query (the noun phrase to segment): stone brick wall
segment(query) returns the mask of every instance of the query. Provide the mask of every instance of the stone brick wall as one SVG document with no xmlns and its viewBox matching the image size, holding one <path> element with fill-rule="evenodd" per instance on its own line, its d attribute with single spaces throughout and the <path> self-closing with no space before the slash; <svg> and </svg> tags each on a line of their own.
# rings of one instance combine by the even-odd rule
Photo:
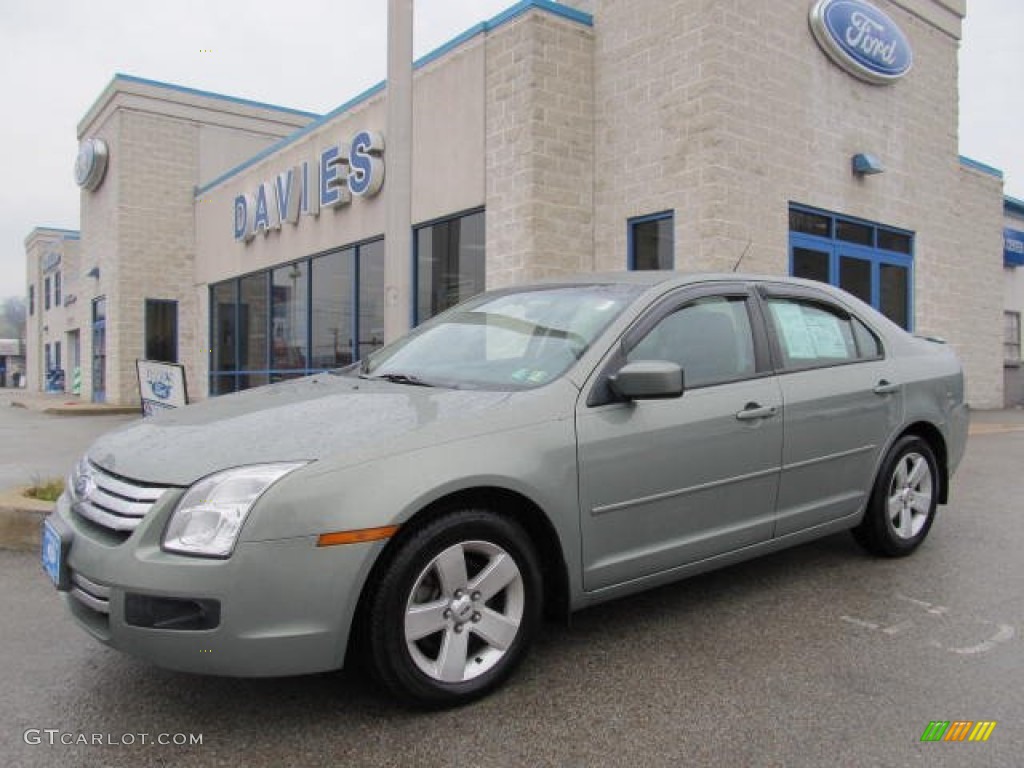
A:
<svg viewBox="0 0 1024 768">
<path fill-rule="evenodd" d="M 534 11 L 490 33 L 486 45 L 486 134 L 487 286 L 493 288 L 545 277 L 593 269 L 593 177 L 594 171 L 593 108 L 593 57 L 591 28 Z"/>
<path fill-rule="evenodd" d="M 997 183 L 963 181 L 957 154 L 957 38 L 949 32 L 950 11 L 935 6 L 936 24 L 884 0 L 876 3 L 898 22 L 914 47 L 915 67 L 902 81 L 884 88 L 860 82 L 835 65 L 818 47 L 807 25 L 807 0 L 749 3 L 742 0 L 602 1 L 595 11 L 596 194 L 595 243 L 598 268 L 623 269 L 626 265 L 626 221 L 631 216 L 674 210 L 676 269 L 729 272 L 743 254 L 741 271 L 785 274 L 788 269 L 788 207 L 795 202 L 906 229 L 915 232 L 914 302 L 916 329 L 950 338 L 964 359 L 972 384 L 971 403 L 985 408 L 1001 405 L 1001 373 L 993 367 L 997 355 L 991 329 L 981 335 L 967 331 L 995 321 L 980 304 L 997 302 L 1000 269 L 989 212 L 1002 201 Z M 850 171 L 851 156 L 861 151 L 878 155 L 886 169 L 883 174 L 857 179 Z"/>
<path fill-rule="evenodd" d="M 178 301 L 178 359 L 186 364 L 187 380 L 194 382 L 196 374 L 189 364 L 192 350 L 198 346 L 194 284 L 195 232 L 193 206 L 193 187 L 198 177 L 198 125 L 193 122 L 129 110 L 121 111 L 120 153 L 124 171 L 117 177 L 120 201 L 116 245 L 120 263 L 114 301 L 108 304 L 108 389 L 120 402 L 138 401 L 135 359 L 145 357 L 145 298 Z"/>
</svg>

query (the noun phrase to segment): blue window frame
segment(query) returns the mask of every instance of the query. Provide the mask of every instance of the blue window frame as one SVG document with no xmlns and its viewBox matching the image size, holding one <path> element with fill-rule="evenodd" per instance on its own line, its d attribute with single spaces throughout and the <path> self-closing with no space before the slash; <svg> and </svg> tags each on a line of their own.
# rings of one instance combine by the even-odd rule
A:
<svg viewBox="0 0 1024 768">
<path fill-rule="evenodd" d="M 913 330 L 913 259 L 914 236 L 912 232 L 804 206 L 792 205 L 790 209 L 789 272 L 793 276 L 816 280 L 840 287 L 877 309 L 904 329 Z"/>
<path fill-rule="evenodd" d="M 674 212 L 670 210 L 628 219 L 627 228 L 628 270 L 674 270 Z"/>
<path fill-rule="evenodd" d="M 379 238 L 211 285 L 209 313 L 209 395 L 218 395 L 320 372 L 347 365 L 381 345 L 379 329 L 383 328 L 383 239 Z"/>
</svg>

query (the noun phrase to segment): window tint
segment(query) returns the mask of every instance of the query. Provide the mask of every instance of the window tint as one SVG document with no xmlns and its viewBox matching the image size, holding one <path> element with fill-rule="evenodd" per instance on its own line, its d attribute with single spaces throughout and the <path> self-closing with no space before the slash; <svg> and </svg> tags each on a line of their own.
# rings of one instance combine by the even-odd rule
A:
<svg viewBox="0 0 1024 768">
<path fill-rule="evenodd" d="M 751 375 L 755 372 L 754 346 L 745 300 L 741 298 L 709 297 L 686 305 L 661 320 L 627 355 L 628 361 L 647 360 L 664 360 L 677 363 L 683 368 L 686 387 L 698 387 Z"/>
<path fill-rule="evenodd" d="M 768 300 L 769 312 L 781 348 L 784 366 L 789 367 L 804 367 L 844 363 L 877 356 L 881 353 L 878 342 L 868 329 L 839 310 L 817 303 L 795 299 L 773 298 Z"/>
</svg>

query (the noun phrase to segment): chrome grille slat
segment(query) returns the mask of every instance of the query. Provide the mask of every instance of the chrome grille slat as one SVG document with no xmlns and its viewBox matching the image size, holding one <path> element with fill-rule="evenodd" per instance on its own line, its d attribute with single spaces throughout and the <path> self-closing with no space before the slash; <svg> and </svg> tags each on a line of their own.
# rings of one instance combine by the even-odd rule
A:
<svg viewBox="0 0 1024 768">
<path fill-rule="evenodd" d="M 163 493 L 167 488 L 142 485 L 134 485 L 109 475 L 93 463 L 92 466 L 97 486 L 104 491 L 121 497 L 125 499 L 153 504 Z"/>
<path fill-rule="evenodd" d="M 166 491 L 167 487 L 144 484 L 136 484 L 127 479 L 113 476 L 92 462 L 82 461 L 72 475 L 70 486 L 73 510 L 83 518 L 103 528 L 122 536 L 130 535 L 154 505 Z M 79 496 L 78 492 L 83 492 L 85 496 Z M 83 485 L 77 485 L 80 479 Z"/>
<path fill-rule="evenodd" d="M 101 486 L 97 483 L 97 489 L 90 494 L 89 501 L 92 505 L 116 515 L 141 518 L 148 512 L 154 502 L 150 501 L 141 502 L 137 501 L 127 501 L 120 497 L 111 495 Z"/>
<path fill-rule="evenodd" d="M 105 528 L 118 532 L 130 533 L 141 522 L 141 518 L 131 517 L 122 517 L 111 514 L 86 502 L 78 502 L 72 508 L 83 517 Z"/>
<path fill-rule="evenodd" d="M 109 600 L 111 588 L 93 581 L 83 576 L 77 572 L 73 572 L 71 576 L 71 581 L 95 596 L 105 600 Z"/>
<path fill-rule="evenodd" d="M 76 572 L 72 572 L 71 576 L 72 586 L 70 593 L 73 597 L 94 611 L 105 614 L 109 614 L 110 587 L 98 584 Z"/>
</svg>

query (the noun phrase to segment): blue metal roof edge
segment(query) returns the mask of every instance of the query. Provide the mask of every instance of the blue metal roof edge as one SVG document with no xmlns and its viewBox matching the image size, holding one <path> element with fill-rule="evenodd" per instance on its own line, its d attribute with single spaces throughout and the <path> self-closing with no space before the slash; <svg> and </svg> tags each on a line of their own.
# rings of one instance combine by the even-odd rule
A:
<svg viewBox="0 0 1024 768">
<path fill-rule="evenodd" d="M 539 10 L 589 26 L 593 25 L 593 15 L 547 0 L 523 0 L 486 21 L 476 24 L 427 54 L 414 61 L 414 69 L 418 69 L 436 60 L 467 42 L 480 34 L 493 30 L 533 9 Z M 387 80 L 382 80 L 338 107 L 312 121 L 309 125 L 303 127 L 283 138 L 207 183 L 194 189 L 194 197 L 198 197 L 232 177 L 313 131 L 319 127 L 384 90 Z"/>
<path fill-rule="evenodd" d="M 959 161 L 961 165 L 997 178 L 1003 179 L 1004 175 L 1002 170 L 962 155 L 959 155 Z"/>
<path fill-rule="evenodd" d="M 80 239 L 80 230 L 73 230 L 64 228 L 44 226 L 35 226 L 32 231 L 40 230 L 59 234 L 66 239 L 75 240 Z"/>
<path fill-rule="evenodd" d="M 266 109 L 312 118 L 320 118 L 321 114 L 258 101 L 180 85 L 121 73 L 115 73 L 113 81 L 122 81 L 162 88 L 192 95 L 217 99 L 243 105 Z"/>
<path fill-rule="evenodd" d="M 1004 196 L 1004 211 L 1019 215 L 1024 216 L 1024 200 L 1019 199 L 1008 195 Z"/>
</svg>

